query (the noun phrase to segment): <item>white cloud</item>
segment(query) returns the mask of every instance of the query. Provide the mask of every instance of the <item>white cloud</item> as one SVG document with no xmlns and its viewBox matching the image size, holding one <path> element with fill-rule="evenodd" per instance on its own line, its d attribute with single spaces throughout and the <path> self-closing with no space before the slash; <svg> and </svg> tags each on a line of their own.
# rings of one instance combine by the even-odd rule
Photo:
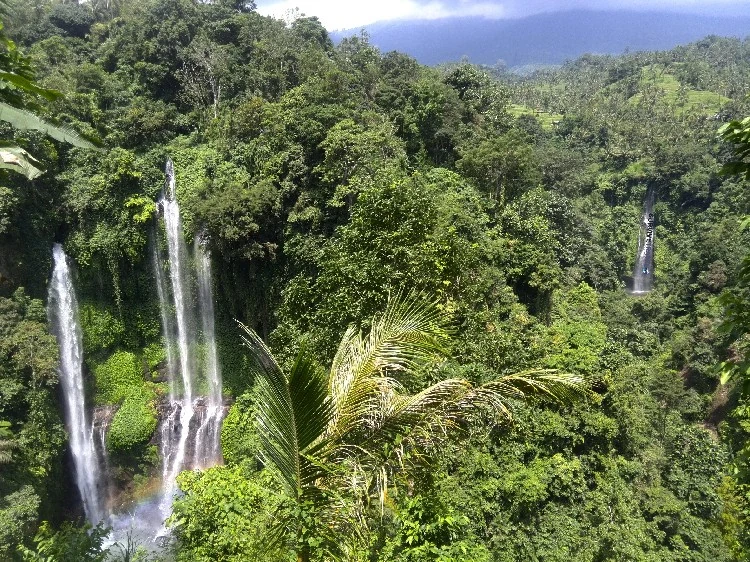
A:
<svg viewBox="0 0 750 562">
<path fill-rule="evenodd" d="M 448 2 L 435 0 L 424 2 L 413 0 L 347 0 L 276 0 L 271 2 L 257 2 L 259 13 L 284 19 L 286 15 L 296 8 L 302 13 L 308 16 L 317 16 L 329 31 L 359 27 L 378 21 L 404 19 L 437 19 L 458 16 L 481 16 L 491 18 L 503 17 L 505 10 L 502 4 L 497 2 L 477 2 L 470 0 L 463 0 Z"/>
<path fill-rule="evenodd" d="M 747 0 L 257 0 L 259 13 L 284 19 L 288 13 L 296 8 L 306 16 L 317 16 L 329 31 L 359 27 L 379 21 L 406 19 L 436 19 L 459 16 L 478 16 L 495 19 L 506 17 L 521 17 L 537 13 L 586 8 L 597 9 L 663 10 L 700 12 L 718 15 L 731 8 L 733 13 L 747 5 Z"/>
</svg>

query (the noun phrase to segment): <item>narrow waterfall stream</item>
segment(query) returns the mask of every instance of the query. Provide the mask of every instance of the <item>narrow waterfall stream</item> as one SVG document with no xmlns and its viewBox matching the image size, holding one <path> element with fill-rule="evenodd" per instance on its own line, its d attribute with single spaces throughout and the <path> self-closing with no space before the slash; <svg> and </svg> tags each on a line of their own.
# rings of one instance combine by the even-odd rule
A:
<svg viewBox="0 0 750 562">
<path fill-rule="evenodd" d="M 223 396 L 222 379 L 219 365 L 215 334 L 215 315 L 213 301 L 213 290 L 211 276 L 211 264 L 210 255 L 206 247 L 205 241 L 201 236 L 196 236 L 194 244 L 194 253 L 196 261 L 201 326 L 205 351 L 205 375 L 207 382 L 208 394 L 204 419 L 198 431 L 195 448 L 195 463 L 200 467 L 210 466 L 221 462 L 221 455 L 219 434 L 223 415 Z"/>
<path fill-rule="evenodd" d="M 74 465 L 76 484 L 80 494 L 87 520 L 93 524 L 97 524 L 105 518 L 105 511 L 102 498 L 101 461 L 97 452 L 94 435 L 94 426 L 89 417 L 84 392 L 82 335 L 78 315 L 78 305 L 66 256 L 60 243 L 53 246 L 54 267 L 49 289 L 49 301 L 48 314 L 53 334 L 56 336 L 60 352 L 60 379 L 65 405 L 65 418 Z"/>
<path fill-rule="evenodd" d="M 194 384 L 195 325 L 194 312 L 187 273 L 187 250 L 184 240 L 179 206 L 176 199 L 176 188 L 173 164 L 170 159 L 166 166 L 166 183 L 164 196 L 159 201 L 163 216 L 167 241 L 170 280 L 176 324 L 178 363 L 169 367 L 170 374 L 179 373 L 180 377 L 170 376 L 170 419 L 175 410 L 179 408 L 178 425 L 170 424 L 169 438 L 162 446 L 164 468 L 163 473 L 163 512 L 168 513 L 176 487 L 176 477 L 184 467 L 190 427 L 194 414 L 193 394 Z M 161 295 L 166 296 L 166 291 L 160 290 Z M 169 308 L 166 304 L 161 307 Z"/>
<path fill-rule="evenodd" d="M 653 284 L 653 256 L 655 216 L 653 212 L 654 196 L 653 192 L 649 189 L 644 204 L 644 208 L 641 220 L 639 224 L 639 231 L 638 246 L 633 273 L 633 294 L 644 294 L 651 291 Z"/>
</svg>

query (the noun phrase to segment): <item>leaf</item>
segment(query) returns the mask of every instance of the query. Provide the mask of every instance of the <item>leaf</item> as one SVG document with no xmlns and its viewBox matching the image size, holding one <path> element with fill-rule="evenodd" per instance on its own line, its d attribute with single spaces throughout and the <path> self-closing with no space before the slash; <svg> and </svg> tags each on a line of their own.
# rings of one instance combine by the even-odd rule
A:
<svg viewBox="0 0 750 562">
<path fill-rule="evenodd" d="M 275 468 L 280 481 L 290 496 L 298 497 L 304 485 L 316 479 L 322 471 L 319 467 L 303 458 L 302 451 L 313 443 L 323 434 L 331 419 L 331 408 L 327 392 L 327 382 L 322 370 L 303 348 L 298 354 L 288 380 L 258 335 L 248 327 L 239 323 L 246 335 L 243 340 L 252 352 L 255 360 L 254 371 L 257 377 L 256 386 L 258 397 L 256 409 L 260 444 L 260 453 L 265 463 L 270 467 Z"/>
<path fill-rule="evenodd" d="M 6 147 L 0 147 L 0 168 L 7 169 L 23 174 L 28 179 L 32 180 L 43 174 L 43 170 L 37 167 L 40 163 L 23 149 L 16 146 L 8 146 Z"/>
<path fill-rule="evenodd" d="M 38 130 L 59 141 L 68 143 L 80 148 L 98 149 L 98 147 L 92 142 L 88 140 L 68 125 L 54 125 L 42 119 L 30 111 L 13 107 L 6 103 L 0 102 L 0 120 L 8 122 L 14 127 L 21 130 Z"/>
<path fill-rule="evenodd" d="M 58 91 L 39 87 L 30 80 L 13 72 L 0 71 L 0 80 L 4 80 L 12 84 L 18 88 L 24 91 L 38 95 L 49 101 L 52 101 L 60 97 L 62 93 Z"/>
</svg>

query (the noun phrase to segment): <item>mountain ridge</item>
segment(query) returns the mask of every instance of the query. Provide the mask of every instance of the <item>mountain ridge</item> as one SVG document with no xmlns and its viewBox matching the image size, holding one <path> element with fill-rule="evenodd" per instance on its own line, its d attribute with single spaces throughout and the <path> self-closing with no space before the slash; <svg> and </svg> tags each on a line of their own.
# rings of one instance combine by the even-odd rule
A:
<svg viewBox="0 0 750 562">
<path fill-rule="evenodd" d="M 559 64 L 587 53 L 604 54 L 619 54 L 626 51 L 665 50 L 698 40 L 708 35 L 747 37 L 750 33 L 750 16 L 711 16 L 679 13 L 588 10 L 569 11 L 539 14 L 518 19 L 492 20 L 479 17 L 451 18 L 436 20 L 404 20 L 376 23 L 359 28 L 330 33 L 336 42 L 364 30 L 369 36 L 370 42 L 384 52 L 395 50 L 407 53 L 423 64 L 433 65 L 467 58 L 472 63 L 494 65 L 499 63 L 511 67 L 542 64 Z"/>
</svg>

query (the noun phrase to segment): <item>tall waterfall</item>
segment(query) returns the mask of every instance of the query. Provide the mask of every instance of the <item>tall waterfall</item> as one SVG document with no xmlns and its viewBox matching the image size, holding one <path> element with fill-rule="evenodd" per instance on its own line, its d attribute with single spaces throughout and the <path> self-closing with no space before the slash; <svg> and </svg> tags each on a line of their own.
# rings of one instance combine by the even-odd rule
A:
<svg viewBox="0 0 750 562">
<path fill-rule="evenodd" d="M 66 256 L 60 243 L 53 246 L 54 267 L 49 290 L 49 304 L 48 313 L 53 332 L 57 339 L 60 351 L 60 379 L 64 396 L 66 425 L 69 433 L 71 451 L 73 456 L 76 482 L 88 521 L 95 524 L 104 518 L 105 513 L 100 492 L 101 480 L 100 462 L 95 444 L 94 427 L 88 417 L 84 391 L 82 336 L 78 316 L 78 305 Z"/>
<path fill-rule="evenodd" d="M 213 293 L 211 277 L 211 266 L 210 255 L 206 247 L 205 242 L 200 236 L 196 236 L 194 244 L 194 253 L 196 262 L 199 302 L 205 357 L 205 373 L 208 389 L 208 394 L 205 412 L 196 437 L 195 448 L 195 461 L 198 466 L 209 466 L 221 460 L 221 456 L 219 435 L 223 410 L 223 396 L 222 379 L 218 359 L 215 334 L 215 315 L 213 303 Z"/>
<path fill-rule="evenodd" d="M 163 490 L 161 505 L 162 514 L 166 516 L 169 512 L 174 494 L 177 490 L 176 478 L 180 471 L 189 468 L 205 468 L 221 462 L 219 439 L 220 427 L 223 414 L 222 384 L 215 337 L 210 255 L 198 237 L 194 245 L 194 256 L 190 256 L 184 240 L 179 205 L 176 198 L 175 174 L 172 162 L 167 161 L 165 191 L 158 204 L 163 217 L 167 251 L 166 261 L 157 238 L 154 251 L 154 262 L 167 359 L 170 389 L 169 404 L 161 423 L 160 432 Z M 197 319 L 200 313 L 200 327 Z"/>
<path fill-rule="evenodd" d="M 654 221 L 653 206 L 654 198 L 653 193 L 650 189 L 646 197 L 643 214 L 639 226 L 639 233 L 638 246 L 633 274 L 633 293 L 638 294 L 647 293 L 651 291 L 653 283 L 653 256 L 654 234 Z"/>
<path fill-rule="evenodd" d="M 170 410 L 168 426 L 171 430 L 169 434 L 162 433 L 167 439 L 162 443 L 163 465 L 163 481 L 165 493 L 165 503 L 171 504 L 171 498 L 175 490 L 177 474 L 182 470 L 185 459 L 190 423 L 194 414 L 193 400 L 195 339 L 194 330 L 195 323 L 191 317 L 193 312 L 186 269 L 187 250 L 183 237 L 179 206 L 176 199 L 175 177 L 171 159 L 166 166 L 167 183 L 164 196 L 160 201 L 165 227 L 169 264 L 169 271 L 176 322 L 177 356 L 178 364 L 168 366 L 170 374 L 179 373 L 180 377 L 170 376 Z M 172 345 L 169 341 L 168 324 L 164 329 L 168 347 Z M 167 293 L 160 289 L 160 298 Z M 174 426 L 175 418 L 179 419 L 179 425 Z M 167 308 L 166 304 L 161 304 L 162 308 Z M 157 277 L 159 267 L 157 263 Z M 177 386 L 181 381 L 181 388 Z"/>
</svg>

